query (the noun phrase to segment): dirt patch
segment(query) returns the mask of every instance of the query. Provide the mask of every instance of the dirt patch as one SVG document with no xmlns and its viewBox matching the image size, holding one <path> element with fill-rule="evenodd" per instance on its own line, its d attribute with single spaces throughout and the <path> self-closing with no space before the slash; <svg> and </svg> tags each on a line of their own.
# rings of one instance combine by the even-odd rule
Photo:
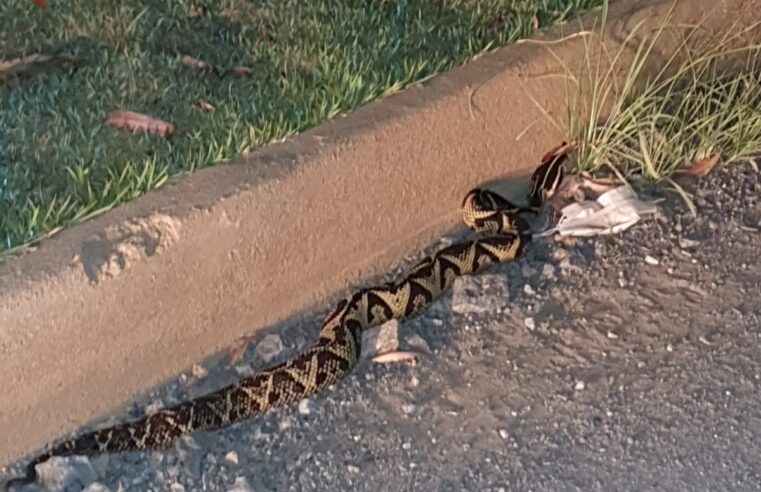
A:
<svg viewBox="0 0 761 492">
<path fill-rule="evenodd" d="M 91 238 L 83 241 L 79 258 L 85 273 L 91 281 L 96 282 L 105 277 L 114 277 L 131 265 L 144 259 L 161 253 L 179 239 L 179 232 L 181 228 L 181 221 L 164 214 L 155 214 L 147 218 L 128 221 L 120 225 L 109 226 L 103 234 L 96 234 Z"/>
</svg>

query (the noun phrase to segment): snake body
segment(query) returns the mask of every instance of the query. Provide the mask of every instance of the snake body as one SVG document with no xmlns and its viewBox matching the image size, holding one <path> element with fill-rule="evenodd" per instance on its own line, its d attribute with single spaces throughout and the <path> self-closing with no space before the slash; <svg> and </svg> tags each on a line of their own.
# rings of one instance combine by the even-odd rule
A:
<svg viewBox="0 0 761 492">
<path fill-rule="evenodd" d="M 512 260 L 519 257 L 530 237 L 527 222 L 518 214 L 533 210 L 553 194 L 562 180 L 565 154 L 547 157 L 532 176 L 528 207 L 519 207 L 494 192 L 477 188 L 470 191 L 462 202 L 463 223 L 481 236 L 473 240 L 451 245 L 420 261 L 401 281 L 361 290 L 340 302 L 322 323 L 317 341 L 312 346 L 285 362 L 238 381 L 215 392 L 158 411 L 139 420 L 97 430 L 63 441 L 37 457 L 28 464 L 25 476 L 6 483 L 8 489 L 13 485 L 33 482 L 37 479 L 36 465 L 56 456 L 85 455 L 166 448 L 178 437 L 195 431 L 218 429 L 277 407 L 296 402 L 337 382 L 354 368 L 360 356 L 362 330 L 379 325 L 393 318 L 404 319 L 417 315 L 450 287 L 458 276 L 478 273 L 496 263 Z"/>
</svg>

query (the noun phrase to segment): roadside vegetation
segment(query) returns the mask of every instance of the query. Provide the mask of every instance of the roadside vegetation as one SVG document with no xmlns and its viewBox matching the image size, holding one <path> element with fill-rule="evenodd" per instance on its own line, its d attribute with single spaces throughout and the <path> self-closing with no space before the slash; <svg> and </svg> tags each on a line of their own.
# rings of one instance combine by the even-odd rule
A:
<svg viewBox="0 0 761 492">
<path fill-rule="evenodd" d="M 577 172 L 607 170 L 623 181 L 640 183 L 646 187 L 666 186 L 680 194 L 689 208 L 695 213 L 691 198 L 678 183 L 678 175 L 705 176 L 716 164 L 749 161 L 761 152 L 761 44 L 747 41 L 758 37 L 760 22 L 743 29 L 728 29 L 720 42 L 707 44 L 697 40 L 703 33 L 700 26 L 676 26 L 666 16 L 652 34 L 643 34 L 643 22 L 636 26 L 616 53 L 606 52 L 601 43 L 602 30 L 597 26 L 583 33 L 584 47 L 579 60 L 559 60 L 566 69 L 559 76 L 566 80 L 567 116 L 563 123 L 546 116 L 572 142 Z M 667 33 L 680 35 L 679 49 L 664 62 L 655 58 L 654 45 Z M 622 78 L 620 59 L 627 49 L 637 53 Z M 607 6 L 605 1 L 602 19 L 604 25 Z M 661 67 L 653 73 L 652 66 Z"/>
<path fill-rule="evenodd" d="M 169 178 L 222 162 L 298 132 L 464 62 L 484 52 L 530 35 L 535 29 L 564 21 L 589 7 L 603 6 L 602 22 L 581 34 L 586 48 L 578 60 L 564 60 L 568 116 L 563 123 L 550 118 L 575 146 L 576 171 L 606 169 L 625 181 L 670 186 L 692 204 L 674 176 L 680 173 L 702 175 L 717 163 L 745 160 L 761 151 L 761 74 L 759 45 L 738 43 L 750 30 L 728 32 L 724 42 L 686 53 L 699 26 L 675 27 L 667 17 L 653 34 L 642 36 L 638 25 L 618 53 L 603 52 L 599 42 L 607 11 L 607 0 L 443 0 L 395 0 L 328 2 L 222 0 L 203 3 L 196 0 L 122 0 L 51 2 L 45 10 L 26 0 L 0 2 L 0 257 L 22 248 L 69 225 L 83 221 L 164 184 Z M 683 48 L 654 74 L 646 71 L 659 36 L 676 28 L 683 32 Z M 634 49 L 637 55 L 622 79 L 614 68 L 625 49 Z M 153 122 L 130 121 L 128 117 L 107 119 L 116 110 L 134 111 L 157 119 Z M 145 124 L 153 134 L 120 131 Z M 727 57 L 744 60 L 727 70 Z"/>
<path fill-rule="evenodd" d="M 27 0 L 0 1 L 0 256 L 65 226 L 80 222 L 164 184 L 171 177 L 226 161 L 258 147 L 309 128 L 325 120 L 469 60 L 480 53 L 530 35 L 535 29 L 568 19 L 583 10 L 599 5 L 603 0 L 376 0 L 372 1 L 222 0 L 216 2 L 192 0 L 92 0 L 49 1 L 46 10 Z M 121 131 L 104 125 L 104 118 L 114 110 L 127 110 L 149 115 L 172 125 L 171 138 Z M 121 121 L 122 129 L 136 123 Z"/>
</svg>

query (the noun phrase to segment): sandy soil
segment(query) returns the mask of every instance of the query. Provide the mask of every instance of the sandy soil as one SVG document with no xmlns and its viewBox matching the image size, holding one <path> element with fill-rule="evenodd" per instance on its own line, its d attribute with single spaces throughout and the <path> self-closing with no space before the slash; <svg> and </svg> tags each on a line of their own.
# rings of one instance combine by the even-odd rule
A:
<svg viewBox="0 0 761 492">
<path fill-rule="evenodd" d="M 639 224 L 621 236 L 585 241 L 565 249 L 549 243 L 535 243 L 524 258 L 462 283 L 419 318 L 401 326 L 402 346 L 413 346 L 430 352 L 415 365 L 380 366 L 365 362 L 341 384 L 292 408 L 284 408 L 218 432 L 192 435 L 167 452 L 55 460 L 44 471 L 49 490 L 91 491 L 274 490 L 758 490 L 761 485 L 761 396 L 761 299 L 757 294 L 761 281 L 758 257 L 761 222 L 761 176 L 745 163 L 718 171 L 693 187 L 699 212 L 695 219 L 671 196 L 659 218 Z M 219 356 L 169 385 L 156 389 L 148 400 L 137 402 L 130 416 L 213 389 L 264 364 L 265 359 L 286 357 L 308 342 L 318 326 L 322 308 L 292 320 L 259 339 L 232 368 Z"/>
</svg>

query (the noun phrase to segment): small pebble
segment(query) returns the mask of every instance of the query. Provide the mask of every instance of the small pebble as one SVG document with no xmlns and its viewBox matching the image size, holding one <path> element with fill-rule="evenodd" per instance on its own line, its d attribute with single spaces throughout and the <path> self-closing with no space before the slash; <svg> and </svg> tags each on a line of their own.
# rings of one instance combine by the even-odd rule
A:
<svg viewBox="0 0 761 492">
<path fill-rule="evenodd" d="M 79 484 L 79 491 L 83 485 L 89 484 L 95 481 L 97 477 L 89 459 L 84 456 L 73 456 L 69 457 L 54 457 L 43 463 L 37 465 L 36 469 L 38 473 L 39 482 L 49 489 L 56 490 L 66 490 Z"/>
<path fill-rule="evenodd" d="M 111 490 L 106 486 L 98 482 L 93 482 L 81 491 L 84 492 L 111 492 Z"/>
<path fill-rule="evenodd" d="M 192 367 L 191 372 L 192 376 L 197 379 L 201 379 L 205 378 L 208 374 L 208 371 L 202 366 L 198 364 L 194 364 Z"/>
<path fill-rule="evenodd" d="M 145 414 L 150 415 L 154 414 L 160 410 L 164 408 L 164 403 L 159 399 L 148 404 L 145 408 Z"/>
<path fill-rule="evenodd" d="M 411 444 L 410 442 L 407 442 L 403 443 L 402 447 L 404 450 L 408 450 L 411 449 Z"/>
<path fill-rule="evenodd" d="M 584 381 L 579 380 L 575 382 L 574 390 L 578 391 L 582 391 L 585 389 L 586 385 Z"/>
<path fill-rule="evenodd" d="M 534 331 L 536 327 L 535 321 L 533 317 L 526 317 L 524 320 L 524 327 L 528 329 L 530 331 Z"/>
<path fill-rule="evenodd" d="M 503 439 L 507 439 L 509 436 L 509 432 L 505 429 L 499 429 L 498 434 L 499 432 L 499 436 Z"/>
<path fill-rule="evenodd" d="M 650 255 L 646 255 L 644 259 L 645 263 L 649 264 L 654 266 L 659 265 L 659 260 Z"/>
<path fill-rule="evenodd" d="M 304 398 L 299 402 L 298 406 L 298 410 L 300 414 L 305 415 L 309 415 L 311 411 L 311 403 L 309 399 L 308 398 Z"/>
<path fill-rule="evenodd" d="M 253 375 L 256 372 L 253 367 L 249 364 L 239 364 L 234 367 L 236 374 L 241 377 L 245 377 Z"/>
<path fill-rule="evenodd" d="M 423 337 L 418 334 L 412 334 L 407 337 L 407 342 L 410 346 L 419 350 L 426 353 L 430 353 L 430 348 L 428 343 Z"/>
<path fill-rule="evenodd" d="M 675 351 L 674 350 L 674 346 L 670 343 L 669 342 L 666 346 L 666 351 L 671 352 Z"/>
<path fill-rule="evenodd" d="M 556 248 L 551 254 L 551 259 L 555 262 L 560 262 L 565 259 L 567 259 L 569 255 L 568 251 L 562 248 Z"/>
<path fill-rule="evenodd" d="M 232 487 L 226 491 L 228 492 L 253 492 L 253 490 L 248 483 L 245 477 L 237 477 Z"/>
<path fill-rule="evenodd" d="M 267 334 L 256 346 L 256 353 L 265 363 L 269 363 L 283 351 L 283 343 L 279 335 L 275 334 Z"/>
<path fill-rule="evenodd" d="M 371 358 L 378 354 L 396 351 L 399 347 L 399 339 L 398 334 L 400 327 L 400 322 L 396 319 L 392 319 L 375 328 L 362 331 L 362 345 L 361 358 Z"/>
<path fill-rule="evenodd" d="M 680 238 L 679 241 L 679 245 L 682 249 L 686 249 L 693 248 L 699 245 L 701 243 L 698 241 L 686 238 Z"/>
<path fill-rule="evenodd" d="M 359 474 L 360 470 L 358 467 L 352 464 L 348 464 L 347 466 L 347 470 L 352 474 Z"/>
<path fill-rule="evenodd" d="M 529 284 L 525 284 L 524 287 L 524 293 L 530 296 L 536 295 L 535 294 L 535 292 L 533 288 Z"/>
<path fill-rule="evenodd" d="M 558 266 L 561 272 L 561 274 L 566 274 L 570 273 L 574 270 L 574 266 L 571 263 L 571 261 L 570 256 L 568 256 L 564 258 L 559 262 L 558 261 Z"/>
<path fill-rule="evenodd" d="M 225 456 L 225 460 L 229 463 L 234 465 L 238 465 L 239 464 L 239 460 L 237 452 L 233 451 L 229 451 Z"/>
<path fill-rule="evenodd" d="M 403 404 L 401 407 L 403 413 L 406 414 L 410 414 L 414 412 L 415 410 L 415 405 L 411 404 Z"/>
<path fill-rule="evenodd" d="M 185 492 L 185 488 L 182 484 L 178 483 L 175 482 L 170 485 L 170 491 L 173 492 Z"/>
<path fill-rule="evenodd" d="M 543 278 L 552 280 L 555 276 L 555 266 L 549 263 L 545 263 L 542 267 L 541 274 Z"/>
</svg>

